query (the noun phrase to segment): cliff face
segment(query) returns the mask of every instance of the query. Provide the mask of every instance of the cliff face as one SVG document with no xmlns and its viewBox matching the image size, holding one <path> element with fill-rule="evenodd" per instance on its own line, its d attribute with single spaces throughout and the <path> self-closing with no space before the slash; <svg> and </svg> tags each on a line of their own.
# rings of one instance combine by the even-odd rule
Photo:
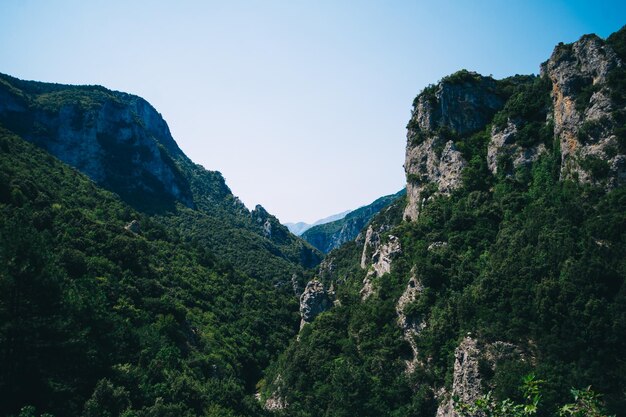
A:
<svg viewBox="0 0 626 417">
<path fill-rule="evenodd" d="M 552 94 L 554 113 L 554 133 L 560 144 L 562 158 L 561 169 L 561 178 L 577 180 L 590 183 L 602 183 L 612 189 L 626 180 L 626 158 L 623 147 L 615 133 L 624 120 L 617 120 L 624 109 L 624 104 L 613 98 L 615 78 L 619 76 L 623 63 L 609 43 L 594 35 L 587 35 L 571 45 L 558 44 L 549 60 L 541 66 L 542 75 L 549 77 L 553 86 Z"/>
<path fill-rule="evenodd" d="M 624 190 L 621 163 L 626 145 L 626 72 L 622 65 L 626 51 L 626 27 L 605 41 L 589 35 L 572 45 L 559 45 L 538 76 L 517 75 L 499 81 L 463 70 L 426 89 L 417 96 L 408 128 L 406 153 L 407 203 L 399 200 L 373 217 L 355 240 L 330 253 L 318 269 L 319 280 L 336 288 L 334 305 L 301 332 L 298 339 L 267 375 L 270 386 L 266 394 L 277 392 L 288 401 L 289 415 L 411 415 L 459 417 L 458 407 L 486 397 L 494 407 L 501 401 L 512 407 L 519 399 L 520 381 L 533 372 L 546 380 L 537 414 L 550 414 L 568 401 L 570 388 L 592 385 L 605 396 L 608 415 L 626 409 L 623 392 L 625 370 L 618 362 L 624 350 L 624 327 L 617 324 L 624 313 Z M 317 284 L 308 291 L 324 300 L 322 287 Z"/>
<path fill-rule="evenodd" d="M 309 245 L 289 233 L 276 218 L 259 206 L 251 212 L 232 193 L 219 172 L 207 170 L 191 161 L 177 146 L 164 119 L 148 102 L 139 97 L 98 86 L 74 86 L 24 81 L 0 73 L 0 125 L 24 139 L 37 145 L 86 175 L 97 184 L 119 195 L 122 200 L 143 212 L 159 216 L 158 221 L 169 225 L 254 277 L 272 280 L 287 286 L 292 275 L 319 263 L 321 255 Z"/>
<path fill-rule="evenodd" d="M 467 162 L 457 148 L 455 141 L 458 136 L 466 135 L 484 128 L 494 114 L 503 106 L 504 102 L 497 90 L 495 80 L 465 71 L 461 71 L 440 81 L 437 85 L 428 87 L 415 99 L 413 113 L 408 125 L 405 170 L 407 177 L 407 205 L 403 217 L 408 220 L 416 220 L 420 210 L 426 199 L 434 193 L 447 195 L 461 185 L 461 173 Z"/>
<path fill-rule="evenodd" d="M 622 85 L 625 73 L 621 48 L 623 33 L 619 32 L 606 41 L 594 35 L 586 35 L 573 44 L 557 46 L 549 60 L 542 64 L 540 78 L 518 76 L 498 81 L 464 70 L 443 79 L 436 85 L 427 87 L 415 98 L 413 113 L 408 125 L 405 170 L 407 177 L 407 206 L 404 213 L 405 220 L 416 220 L 424 204 L 434 195 L 448 195 L 462 185 L 462 175 L 468 163 L 460 150 L 472 135 L 487 128 L 489 138 L 485 158 L 491 174 L 512 176 L 519 170 L 529 167 L 558 142 L 561 159 L 560 177 L 564 179 L 604 186 L 608 190 L 622 184 L 626 178 L 626 134 L 623 126 L 626 119 L 626 101 Z"/>
<path fill-rule="evenodd" d="M 166 123 L 158 112 L 148 103 L 139 97 L 95 87 L 91 89 L 38 83 L 27 84 L 3 75 L 0 79 L 0 123 L 29 141 L 43 148 L 63 161 L 84 173 L 97 183 L 117 193 L 131 203 L 148 206 L 165 197 L 190 207 L 194 206 L 190 186 L 174 160 L 185 158 L 173 139 Z"/>
</svg>

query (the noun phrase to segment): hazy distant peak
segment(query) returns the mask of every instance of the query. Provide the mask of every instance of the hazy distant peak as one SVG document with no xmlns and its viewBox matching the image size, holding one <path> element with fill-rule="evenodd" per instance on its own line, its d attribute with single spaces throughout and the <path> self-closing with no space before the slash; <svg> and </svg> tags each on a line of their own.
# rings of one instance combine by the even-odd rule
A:
<svg viewBox="0 0 626 417">
<path fill-rule="evenodd" d="M 283 223 L 290 231 L 292 233 L 299 236 L 303 234 L 307 230 L 314 226 L 324 224 L 338 220 L 343 218 L 353 210 L 346 210 L 346 211 L 326 217 L 322 219 L 315 221 L 312 225 L 305 222 L 290 223 Z"/>
</svg>

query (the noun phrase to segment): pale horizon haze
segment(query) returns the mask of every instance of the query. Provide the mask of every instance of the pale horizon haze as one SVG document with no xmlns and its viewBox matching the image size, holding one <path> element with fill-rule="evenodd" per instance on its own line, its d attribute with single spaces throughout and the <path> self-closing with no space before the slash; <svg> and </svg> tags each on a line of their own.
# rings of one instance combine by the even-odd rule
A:
<svg viewBox="0 0 626 417">
<path fill-rule="evenodd" d="M 250 209 L 259 203 L 283 222 L 313 221 L 369 203 L 379 197 L 397 192 L 405 185 L 403 170 L 406 128 L 414 97 L 428 85 L 462 68 L 499 78 L 517 74 L 538 73 L 540 63 L 548 59 L 557 42 L 571 43 L 587 32 L 606 37 L 626 24 L 626 3 L 614 1 L 430 1 L 106 1 L 0 1 L 0 72 L 22 79 L 69 84 L 96 84 L 144 97 L 162 114 L 181 149 L 195 162 L 223 174 L 229 187 Z"/>
</svg>

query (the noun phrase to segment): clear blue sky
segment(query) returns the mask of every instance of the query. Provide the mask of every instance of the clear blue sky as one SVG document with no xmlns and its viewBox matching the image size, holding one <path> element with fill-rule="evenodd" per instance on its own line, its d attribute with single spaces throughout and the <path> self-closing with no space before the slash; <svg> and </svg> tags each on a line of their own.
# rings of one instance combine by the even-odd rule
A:
<svg viewBox="0 0 626 417">
<path fill-rule="evenodd" d="M 365 204 L 378 197 L 398 191 L 404 184 L 403 169 L 406 125 L 414 96 L 425 86 L 462 67 L 499 78 L 515 74 L 538 73 L 539 64 L 548 58 L 557 42 L 575 42 L 582 34 L 594 32 L 604 37 L 626 24 L 626 1 L 343 1 L 269 1 L 53 1 L 1 0 L 0 5 L 0 71 L 24 79 L 76 84 L 97 84 L 143 96 L 162 113 L 181 148 L 193 161 L 222 172 L 231 188 L 250 208 L 259 203 L 283 221 L 313 220 Z"/>
</svg>

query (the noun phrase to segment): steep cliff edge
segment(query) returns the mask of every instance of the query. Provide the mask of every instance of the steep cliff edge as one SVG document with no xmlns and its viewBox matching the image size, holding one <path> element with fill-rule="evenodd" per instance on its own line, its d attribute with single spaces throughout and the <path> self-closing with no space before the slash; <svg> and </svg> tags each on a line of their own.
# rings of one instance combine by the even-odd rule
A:
<svg viewBox="0 0 626 417">
<path fill-rule="evenodd" d="M 49 152 L 64 162 L 85 174 L 97 184 L 119 195 L 121 199 L 140 211 L 156 216 L 162 222 L 179 230 L 186 239 L 200 242 L 211 251 L 253 276 L 274 281 L 288 287 L 292 275 L 319 263 L 322 255 L 302 240 L 292 235 L 272 216 L 259 206 L 251 212 L 232 193 L 220 172 L 207 170 L 191 161 L 180 149 L 174 140 L 164 119 L 147 101 L 139 97 L 98 86 L 74 86 L 27 81 L 0 74 L 0 125 Z"/>
<path fill-rule="evenodd" d="M 356 239 L 329 253 L 317 271 L 321 282 L 334 284 L 335 305 L 305 326 L 297 339 L 268 371 L 269 386 L 268 394 L 279 391 L 288 415 L 356 415 L 457 417 L 456 401 L 470 403 L 488 392 L 492 401 L 519 400 L 518 387 L 531 372 L 544 382 L 538 413 L 549 415 L 571 399 L 569 390 L 591 385 L 605 397 L 608 414 L 622 415 L 626 404 L 621 387 L 625 385 L 626 368 L 620 359 L 626 347 L 626 294 L 624 285 L 626 266 L 626 193 L 621 165 L 626 141 L 626 79 L 622 57 L 626 50 L 626 28 L 604 40 L 587 35 L 572 45 L 559 45 L 538 76 L 517 75 L 499 81 L 463 70 L 422 91 L 416 99 L 408 127 L 406 156 L 407 204 L 391 204 L 391 217 L 385 210 L 374 217 Z"/>
<path fill-rule="evenodd" d="M 623 30 L 604 40 L 594 35 L 586 35 L 573 44 L 559 44 L 548 61 L 542 64 L 539 78 L 518 76 L 498 81 L 467 71 L 460 71 L 425 89 L 415 98 L 413 113 L 408 125 L 405 169 L 407 177 L 408 203 L 403 217 L 415 220 L 427 199 L 434 195 L 448 195 L 462 185 L 463 170 L 469 162 L 458 147 L 473 134 L 487 128 L 490 137 L 487 153 L 488 168 L 494 174 L 512 175 L 519 169 L 527 168 L 543 154 L 552 150 L 554 140 L 558 141 L 561 158 L 560 178 L 604 186 L 608 190 L 626 181 L 626 136 L 623 125 L 626 120 L 626 101 L 623 84 L 625 71 L 623 58 Z"/>
<path fill-rule="evenodd" d="M 193 198 L 189 183 L 175 162 L 186 158 L 173 139 L 167 125 L 159 113 L 147 102 L 139 97 L 98 87 L 79 87 L 24 81 L 0 74 L 0 123 L 29 141 L 41 147 L 87 175 L 95 182 L 117 193 L 124 199 L 144 209 L 155 208 L 161 205 L 177 201 L 189 207 L 194 207 Z"/>
<path fill-rule="evenodd" d="M 585 35 L 577 42 L 567 45 L 561 44 L 556 47 L 551 57 L 541 68 L 542 76 L 549 77 L 553 85 L 552 93 L 554 112 L 554 134 L 559 140 L 562 158 L 561 167 L 561 177 L 589 183 L 601 184 L 610 189 L 626 181 L 626 160 L 624 138 L 619 136 L 619 131 L 623 129 L 623 117 L 626 107 L 618 83 L 623 82 L 624 70 L 624 62 L 611 46 L 613 42 L 607 42 L 595 35 Z"/>
<path fill-rule="evenodd" d="M 467 162 L 455 144 L 456 137 L 470 134 L 484 128 L 494 115 L 504 104 L 504 99 L 497 89 L 496 81 L 489 77 L 484 77 L 472 72 L 462 71 L 441 80 L 437 85 L 429 86 L 415 99 L 413 113 L 408 125 L 405 170 L 407 177 L 407 205 L 404 215 L 405 219 L 416 219 L 425 200 L 434 193 L 448 195 L 461 185 L 461 173 Z"/>
</svg>

